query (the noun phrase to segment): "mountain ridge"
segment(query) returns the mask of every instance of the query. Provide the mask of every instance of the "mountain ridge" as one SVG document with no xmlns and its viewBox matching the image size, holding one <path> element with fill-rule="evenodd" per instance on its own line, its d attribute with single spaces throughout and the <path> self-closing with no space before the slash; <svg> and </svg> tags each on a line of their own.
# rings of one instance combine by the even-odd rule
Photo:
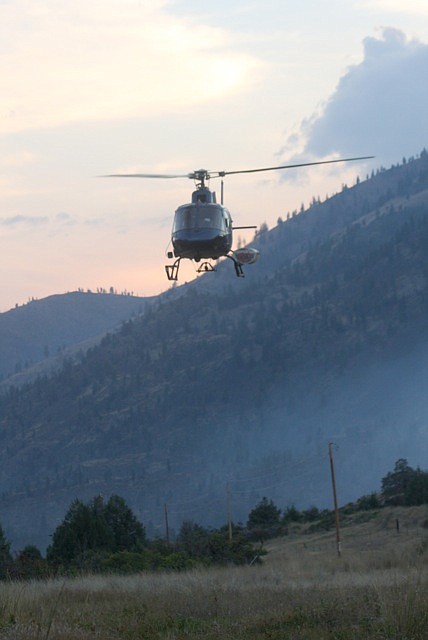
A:
<svg viewBox="0 0 428 640">
<path fill-rule="evenodd" d="M 244 282 L 232 278 L 221 264 L 218 274 L 208 274 L 155 300 L 141 317 L 124 323 L 120 329 L 52 375 L 4 394 L 0 406 L 2 517 L 14 540 L 23 541 L 22 528 L 32 513 L 32 540 L 46 541 L 47 530 L 59 521 L 70 499 L 111 492 L 123 495 L 153 534 L 163 525 L 163 503 L 170 503 L 172 527 L 186 517 L 215 525 L 225 514 L 225 481 L 231 483 L 234 513 L 238 519 L 267 491 L 282 507 L 289 503 L 322 506 L 330 496 L 326 443 L 332 440 L 342 444 L 337 466 L 344 501 L 373 489 L 373 482 L 400 457 L 407 457 L 412 465 L 421 464 L 426 446 L 426 393 L 428 342 L 428 198 L 428 158 L 425 152 L 420 158 L 377 175 L 333 197 L 335 201 L 318 204 L 256 237 L 255 244 L 263 250 L 262 259 Z"/>
</svg>

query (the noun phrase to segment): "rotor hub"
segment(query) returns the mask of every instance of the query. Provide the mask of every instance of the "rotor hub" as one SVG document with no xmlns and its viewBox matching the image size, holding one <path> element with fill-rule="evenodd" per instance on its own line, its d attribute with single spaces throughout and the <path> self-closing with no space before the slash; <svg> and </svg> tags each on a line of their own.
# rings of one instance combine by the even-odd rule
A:
<svg viewBox="0 0 428 640">
<path fill-rule="evenodd" d="M 210 178 L 210 174 L 208 170 L 203 169 L 199 169 L 190 174 L 189 173 L 189 177 L 194 179 L 196 182 L 198 187 L 200 188 L 204 188 L 206 184 L 206 182 L 208 182 Z"/>
</svg>

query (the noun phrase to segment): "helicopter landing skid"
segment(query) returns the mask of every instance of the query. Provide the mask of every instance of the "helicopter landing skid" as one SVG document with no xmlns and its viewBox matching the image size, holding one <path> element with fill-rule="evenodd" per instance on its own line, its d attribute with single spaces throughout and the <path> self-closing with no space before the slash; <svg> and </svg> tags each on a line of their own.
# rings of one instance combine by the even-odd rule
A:
<svg viewBox="0 0 428 640">
<path fill-rule="evenodd" d="M 177 281 L 178 279 L 178 274 L 181 258 L 177 258 L 175 262 L 171 265 L 165 265 L 165 269 L 167 276 L 168 280 L 173 281 Z"/>
<path fill-rule="evenodd" d="M 165 269 L 167 276 L 168 280 L 173 281 L 178 281 L 178 274 L 180 265 L 181 257 L 180 257 L 171 265 L 165 265 Z M 216 271 L 215 267 L 209 262 L 205 261 L 198 266 L 197 271 L 199 273 L 203 273 L 212 271 Z"/>
<path fill-rule="evenodd" d="M 168 280 L 173 281 L 177 281 L 181 257 L 178 257 L 172 265 L 165 265 L 165 269 L 167 276 Z M 232 260 L 234 264 L 235 272 L 237 277 L 245 277 L 245 274 L 243 273 L 242 264 L 236 260 L 234 256 L 228 254 L 226 257 Z M 198 266 L 197 271 L 199 273 L 211 272 L 215 272 L 216 268 L 209 262 L 205 261 Z"/>
<path fill-rule="evenodd" d="M 215 267 L 209 262 L 207 261 L 205 261 L 198 266 L 197 271 L 198 273 L 202 273 L 212 271 L 216 271 Z"/>
<path fill-rule="evenodd" d="M 234 264 L 235 272 L 237 277 L 245 277 L 245 275 L 242 268 L 242 264 L 238 262 L 234 256 L 228 254 L 226 257 L 232 260 Z"/>
</svg>

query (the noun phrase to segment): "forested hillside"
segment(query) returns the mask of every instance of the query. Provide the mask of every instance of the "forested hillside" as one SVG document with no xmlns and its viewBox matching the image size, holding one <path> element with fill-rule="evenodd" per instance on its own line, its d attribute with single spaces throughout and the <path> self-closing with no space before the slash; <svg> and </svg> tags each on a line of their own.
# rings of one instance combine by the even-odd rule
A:
<svg viewBox="0 0 428 640">
<path fill-rule="evenodd" d="M 291 216 L 270 231 L 263 229 L 255 240 L 263 255 L 244 280 L 232 278 L 230 269 L 207 275 L 181 290 L 181 295 L 165 294 L 140 317 L 125 323 L 117 333 L 107 335 L 77 361 L 67 361 L 60 372 L 4 394 L 0 410 L 1 439 L 0 470 L 2 523 L 13 541 L 43 544 L 72 498 L 114 493 L 124 496 L 151 534 L 163 526 L 164 503 L 168 503 L 173 527 L 192 517 L 205 525 L 223 522 L 226 507 L 225 486 L 230 482 L 234 518 L 238 520 L 263 495 L 270 494 L 282 508 L 295 502 L 300 508 L 331 501 L 327 445 L 332 440 L 337 446 L 339 500 L 351 500 L 374 489 L 377 479 L 397 458 L 406 457 L 412 465 L 426 466 L 427 441 L 428 307 L 428 158 L 425 152 L 419 158 L 380 172 L 322 203 L 315 200 L 309 210 Z"/>
<path fill-rule="evenodd" d="M 95 293 L 81 290 L 75 292 L 51 296 L 41 300 L 32 300 L 25 304 L 0 314 L 0 379 L 15 376 L 14 383 L 19 384 L 28 377 L 29 371 L 41 362 L 46 370 L 57 365 L 57 361 L 61 362 L 65 352 L 70 348 L 90 340 L 94 343 L 105 333 L 112 330 L 123 321 L 142 313 L 151 299 L 135 297 L 128 294 L 117 294 L 112 290 L 108 293 L 103 289 Z M 82 350 L 86 346 L 81 344 Z"/>
</svg>

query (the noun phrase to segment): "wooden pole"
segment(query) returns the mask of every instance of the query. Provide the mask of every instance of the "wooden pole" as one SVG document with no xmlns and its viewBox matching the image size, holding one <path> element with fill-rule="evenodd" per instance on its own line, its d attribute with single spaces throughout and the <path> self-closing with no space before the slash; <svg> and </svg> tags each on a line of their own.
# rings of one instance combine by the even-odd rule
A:
<svg viewBox="0 0 428 640">
<path fill-rule="evenodd" d="M 165 502 L 164 507 L 165 518 L 166 536 L 166 540 L 167 546 L 170 546 L 170 536 L 169 531 L 168 514 L 167 505 Z"/>
<path fill-rule="evenodd" d="M 339 527 L 339 515 L 338 508 L 336 487 L 334 470 L 334 466 L 332 450 L 332 443 L 329 443 L 329 453 L 331 474 L 334 502 L 335 517 L 336 535 L 336 543 L 338 556 L 340 557 L 341 553 L 340 528 Z"/>
<path fill-rule="evenodd" d="M 228 529 L 229 543 L 233 542 L 232 541 L 232 527 L 231 510 L 230 489 L 230 485 L 228 481 L 227 486 L 227 500 L 228 520 Z"/>
</svg>

